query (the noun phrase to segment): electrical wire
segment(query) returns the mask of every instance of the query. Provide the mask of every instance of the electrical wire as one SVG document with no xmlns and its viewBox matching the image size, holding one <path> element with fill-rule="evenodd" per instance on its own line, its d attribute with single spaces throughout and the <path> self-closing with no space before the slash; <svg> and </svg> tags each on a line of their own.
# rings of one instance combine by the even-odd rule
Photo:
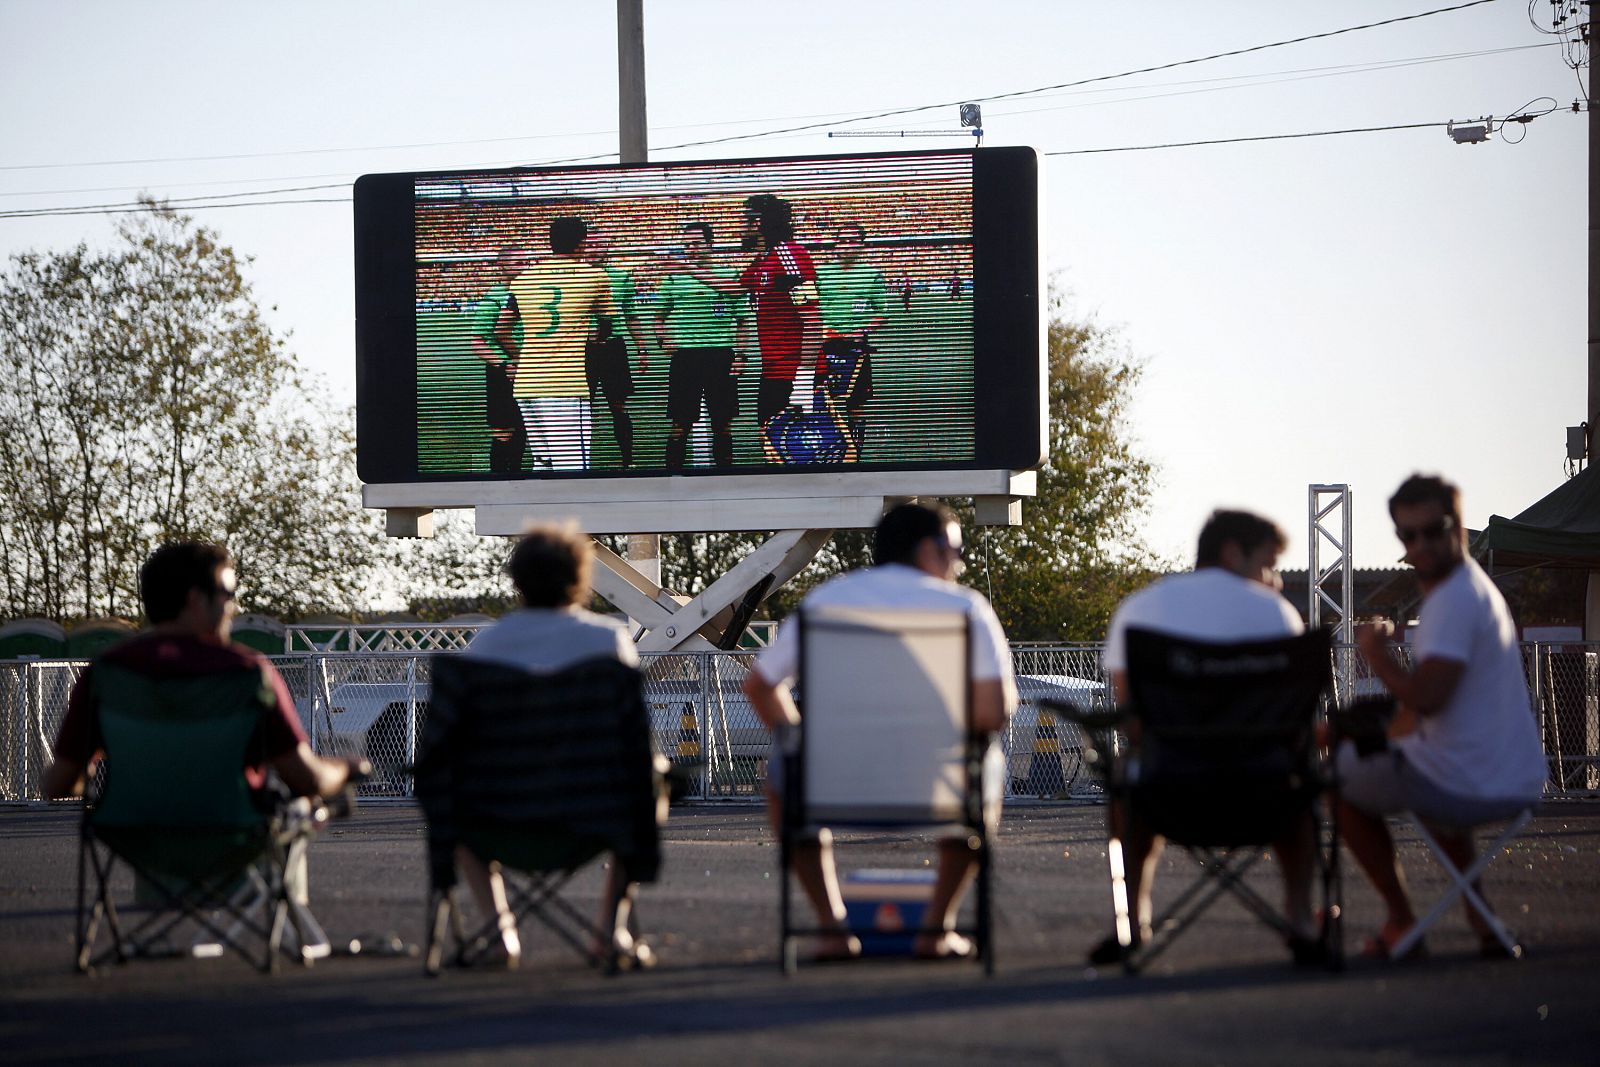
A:
<svg viewBox="0 0 1600 1067">
<path fill-rule="evenodd" d="M 1561 106 L 1553 97 L 1541 96 L 1526 103 L 1495 123 L 1495 129 L 1500 135 L 1503 142 L 1509 144 L 1518 144 L 1527 137 L 1527 125 L 1535 119 L 1552 113 Z M 1507 124 L 1515 124 L 1521 127 L 1521 133 L 1513 139 L 1505 137 Z M 1541 111 L 1531 112 L 1528 109 L 1542 101 L 1549 101 L 1550 106 Z"/>
<path fill-rule="evenodd" d="M 1061 156 L 1114 153 L 1268 141 L 1316 138 L 1330 136 L 1445 127 L 1450 123 L 1441 121 L 1252 136 L 1099 148 L 1048 151 L 1041 154 L 1048 156 Z M 196 198 L 175 203 L 166 201 L 144 202 L 128 205 L 108 205 L 39 210 L 0 211 L 0 219 L 104 214 L 108 215 L 165 210 L 203 210 L 219 208 L 311 203 L 349 203 L 352 197 L 209 203 L 194 202 L 214 198 Z"/>
<path fill-rule="evenodd" d="M 1145 145 L 1051 151 L 1042 154 L 1048 156 L 1061 156 L 1156 150 L 1237 143 L 1313 138 L 1330 136 L 1428 128 L 1440 128 L 1448 126 L 1447 122 L 1416 123 L 1283 134 L 1264 135 Z"/>
<path fill-rule="evenodd" d="M 1409 21 L 1478 6 L 1494 0 L 1469 0 L 1460 4 L 1324 32 L 1117 73 L 1052 85 L 943 103 L 888 110 L 841 120 L 848 123 L 922 112 L 966 102 L 985 102 L 1051 93 L 1112 80 L 1202 63 Z M 375 149 L 306 149 L 267 153 L 104 161 L 76 164 L 35 164 L 0 167 L 0 171 L 162 162 L 221 160 Z M 837 124 L 829 121 L 683 143 L 656 149 L 666 151 L 815 130 Z M 79 214 L 130 207 L 128 203 L 113 205 L 93 205 L 0 212 L 0 217 L 33 217 L 52 214 Z M 342 186 L 345 182 L 326 186 L 263 190 L 218 195 L 215 199 L 261 196 Z M 533 138 L 509 137 L 464 141 L 432 142 L 376 148 L 410 148 L 513 141 Z M 540 162 L 539 166 L 614 158 L 616 151 Z M 184 202 L 213 199 L 208 197 L 187 197 Z"/>
<path fill-rule="evenodd" d="M 991 112 L 991 118 L 1142 101 L 1295 82 L 1320 78 L 1387 71 L 1413 66 L 1490 56 L 1526 50 L 1559 47 L 1559 41 L 1536 44 L 1409 57 L 1363 63 L 1292 69 L 1155 83 L 1141 88 L 1178 88 L 1175 92 L 1064 104 L 1051 107 Z M 221 179 L 167 183 L 188 188 L 336 178 L 341 182 L 320 186 L 241 191 L 236 196 L 265 195 L 316 188 L 334 188 L 349 184 L 360 172 L 342 171 L 269 177 Z M 150 188 L 150 183 L 135 185 L 0 191 L 0 199 L 23 196 L 52 196 L 112 192 L 136 192 Z M 1041 98 L 1056 96 L 1080 96 L 1129 92 L 1125 87 L 1108 87 L 1041 94 Z M 772 120 L 768 118 L 752 118 L 653 128 L 657 130 L 734 125 Z M 525 163 L 522 158 L 484 162 L 472 165 L 472 169 Z M 913 126 L 937 123 L 937 118 L 908 124 Z M 321 149 L 325 152 L 354 151 L 358 149 Z M 477 141 L 441 142 L 445 144 L 473 144 Z M 553 136 L 585 136 L 589 134 L 574 134 Z M 385 149 L 409 146 L 380 146 Z"/>
<path fill-rule="evenodd" d="M 1313 41 L 1475 7 L 1496 0 L 1468 0 L 1463 3 L 1383 20 L 1157 65 L 1035 88 L 985 96 L 971 96 L 952 101 L 883 111 L 846 120 L 850 122 L 868 121 L 971 103 L 983 103 L 1044 93 L 1249 54 L 1274 48 Z M 734 141 L 821 129 L 835 124 L 824 122 L 777 129 L 760 133 L 744 134 L 687 142 L 655 149 L 665 151 L 727 143 Z M 543 165 L 592 161 L 617 156 L 616 151 L 584 156 L 543 161 Z"/>
</svg>

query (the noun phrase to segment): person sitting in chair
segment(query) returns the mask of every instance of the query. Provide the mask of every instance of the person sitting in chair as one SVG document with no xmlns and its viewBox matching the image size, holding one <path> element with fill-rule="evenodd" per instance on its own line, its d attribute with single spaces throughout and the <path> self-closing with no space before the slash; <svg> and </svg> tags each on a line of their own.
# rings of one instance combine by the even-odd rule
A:
<svg viewBox="0 0 1600 1067">
<path fill-rule="evenodd" d="M 1414 670 L 1396 662 L 1387 645 L 1394 631 L 1388 622 L 1360 626 L 1356 635 L 1359 650 L 1402 709 L 1388 731 L 1395 743 L 1363 758 L 1348 741 L 1337 752 L 1341 786 L 1342 838 L 1385 902 L 1387 913 L 1383 927 L 1363 946 L 1363 954 L 1387 958 L 1415 921 L 1384 814 L 1410 810 L 1429 826 L 1458 870 L 1471 866 L 1475 848 L 1469 827 L 1512 817 L 1538 802 L 1547 773 L 1535 718 L 1531 712 L 1516 630 L 1502 595 L 1477 563 L 1468 557 L 1458 488 L 1436 476 L 1412 475 L 1387 502 L 1397 533 L 1424 595 L 1412 646 Z M 1482 916 L 1469 906 L 1466 913 L 1487 957 L 1518 954 L 1504 946 Z"/>
<path fill-rule="evenodd" d="M 92 662 L 74 685 L 41 790 L 48 799 L 82 796 L 88 771 L 104 748 L 96 708 L 97 665 L 106 664 L 152 679 L 197 679 L 246 671 L 261 675 L 257 737 L 246 750 L 242 770 L 252 791 L 265 790 L 269 768 L 294 795 L 332 797 L 346 787 L 353 774 L 371 770 L 362 759 L 322 758 L 311 750 L 286 684 L 271 664 L 261 654 L 229 640 L 237 593 L 235 570 L 227 552 L 217 545 L 185 540 L 157 548 L 139 571 L 139 592 L 151 630 L 117 644 Z"/>
<path fill-rule="evenodd" d="M 539 526 L 524 534 L 512 551 L 505 567 L 522 605 L 476 635 L 463 656 L 508 666 L 536 675 L 550 675 L 591 659 L 614 659 L 630 667 L 639 664 L 636 649 L 624 624 L 583 609 L 591 594 L 592 549 L 588 540 L 573 527 Z M 482 914 L 496 917 L 506 966 L 517 967 L 522 947 L 498 862 L 486 864 L 466 845 L 457 845 L 455 860 Z M 612 861 L 601 907 L 599 929 L 612 929 L 616 951 L 642 965 L 649 961 L 649 948 L 641 942 L 635 943 L 627 927 L 636 886 L 617 884 L 622 875 L 621 864 Z M 605 953 L 608 946 L 591 946 L 596 955 Z M 614 915 L 607 902 L 619 900 Z"/>
<path fill-rule="evenodd" d="M 1304 631 L 1301 619 L 1282 594 L 1276 562 L 1286 543 L 1285 533 L 1271 521 L 1245 511 L 1216 510 L 1200 531 L 1194 571 L 1169 576 L 1127 597 L 1111 616 L 1103 663 L 1119 707 L 1129 702 L 1125 633 L 1138 628 L 1184 638 L 1223 643 L 1294 636 Z M 1284 839 L 1274 843 L 1285 877 L 1285 917 L 1292 932 L 1289 945 L 1297 963 L 1316 963 L 1324 957 L 1311 906 L 1316 844 L 1310 814 Z M 1133 934 L 1135 947 L 1149 937 L 1153 912 L 1151 894 L 1155 868 L 1165 843 L 1133 810 L 1114 801 L 1107 809 L 1113 832 L 1124 844 L 1128 896 L 1138 925 Z M 1124 950 L 1114 933 L 1092 948 L 1088 961 L 1098 965 L 1121 960 Z"/>
<path fill-rule="evenodd" d="M 889 511 L 874 530 L 874 567 L 838 577 L 810 592 L 801 605 L 963 611 L 971 621 L 972 723 L 976 730 L 991 738 L 1004 728 L 1017 699 L 1007 640 L 988 601 L 980 594 L 952 581 L 961 571 L 961 529 L 953 513 L 943 507 L 908 502 Z M 743 688 L 759 718 L 775 734 L 774 757 L 769 761 L 768 812 L 774 831 L 781 833 L 783 816 L 778 731 L 797 726 L 801 717 L 787 686 L 798 670 L 799 638 L 795 625 L 786 623 L 749 673 Z M 972 956 L 975 946 L 953 930 L 963 894 L 977 871 L 977 859 L 964 836 L 940 840 L 937 878 L 913 952 L 920 958 L 931 959 Z M 861 953 L 860 940 L 849 933 L 827 831 L 799 848 L 794 870 L 825 932 L 815 954 L 818 960 L 851 958 Z M 987 817 L 998 817 L 998 803 L 993 803 Z M 991 759 L 985 765 L 986 777 L 994 772 Z"/>
</svg>

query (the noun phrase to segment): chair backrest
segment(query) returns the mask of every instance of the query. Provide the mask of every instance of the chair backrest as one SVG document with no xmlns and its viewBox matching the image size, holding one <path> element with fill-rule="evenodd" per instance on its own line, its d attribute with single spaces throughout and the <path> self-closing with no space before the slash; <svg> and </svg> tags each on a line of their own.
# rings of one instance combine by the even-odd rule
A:
<svg viewBox="0 0 1600 1067">
<path fill-rule="evenodd" d="M 185 678 L 153 678 L 101 661 L 91 671 L 92 697 L 105 747 L 107 782 L 89 817 L 99 826 L 242 828 L 259 826 L 265 818 L 253 801 L 244 773 L 248 746 L 258 742 L 257 730 L 270 686 L 260 669 L 245 669 Z"/>
<path fill-rule="evenodd" d="M 973 784 L 968 760 L 971 733 L 969 627 L 964 611 L 918 611 L 840 607 L 810 607 L 799 612 L 801 731 L 799 755 L 799 816 L 807 823 L 945 823 L 969 818 Z"/>
<path fill-rule="evenodd" d="M 553 674 L 537 675 L 507 665 L 454 654 L 433 657 L 431 698 L 416 774 L 416 792 L 429 821 L 430 849 L 452 848 L 461 827 L 472 823 L 548 829 L 600 840 L 625 861 L 634 880 L 651 881 L 659 856 L 659 834 L 656 822 L 653 754 L 640 672 L 613 659 L 592 659 Z M 437 855 L 435 865 L 447 863 L 448 855 Z"/>
<path fill-rule="evenodd" d="M 1315 714 L 1331 679 L 1330 636 L 1324 629 L 1282 639 L 1221 644 L 1182 638 L 1141 629 L 1127 631 L 1127 673 L 1132 713 L 1140 724 L 1143 774 L 1219 774 L 1299 768 L 1313 751 Z"/>
</svg>

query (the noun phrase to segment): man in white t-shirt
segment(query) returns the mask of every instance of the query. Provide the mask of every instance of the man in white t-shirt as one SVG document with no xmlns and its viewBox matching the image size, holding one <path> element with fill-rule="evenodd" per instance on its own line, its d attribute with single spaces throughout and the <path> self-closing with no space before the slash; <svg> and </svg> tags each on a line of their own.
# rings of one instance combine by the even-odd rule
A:
<svg viewBox="0 0 1600 1067">
<path fill-rule="evenodd" d="M 1437 839 L 1460 870 L 1471 864 L 1474 852 L 1472 826 L 1511 817 L 1539 801 L 1547 771 L 1523 673 L 1516 631 L 1503 597 L 1480 567 L 1468 556 L 1458 488 L 1436 476 L 1413 475 L 1389 498 L 1389 512 L 1424 595 L 1412 643 L 1413 670 L 1406 669 L 1388 651 L 1393 628 L 1386 622 L 1362 626 L 1356 634 L 1360 651 L 1401 708 L 1389 730 L 1392 746 L 1361 759 L 1348 741 L 1338 751 L 1342 786 L 1342 837 L 1386 903 L 1386 921 L 1363 952 L 1384 957 L 1415 922 L 1384 814 L 1411 810 L 1433 828 Z M 1469 906 L 1466 913 L 1488 956 L 1507 952 L 1482 917 Z"/>
<path fill-rule="evenodd" d="M 1129 701 L 1125 632 L 1135 628 L 1212 642 L 1264 640 L 1301 634 L 1304 627 L 1298 614 L 1283 596 L 1276 563 L 1287 541 L 1282 530 L 1269 520 L 1243 511 L 1217 510 L 1209 518 L 1199 536 L 1195 570 L 1166 577 L 1126 598 L 1114 613 L 1109 626 L 1103 661 L 1119 707 Z M 1314 827 L 1309 814 L 1285 839 L 1274 843 L 1285 876 L 1285 915 L 1291 929 L 1290 948 L 1297 962 L 1314 963 L 1324 957 L 1310 905 L 1315 852 Z M 1164 843 L 1129 807 L 1113 801 L 1108 812 L 1114 834 L 1121 840 L 1126 860 L 1126 885 L 1138 922 L 1135 945 L 1149 936 L 1153 912 L 1151 894 L 1154 874 Z M 1115 933 L 1090 950 L 1090 963 L 1116 963 L 1124 952 Z"/>
<path fill-rule="evenodd" d="M 998 814 L 998 796 L 993 794 L 1004 756 L 992 739 L 1004 728 L 1017 700 L 1008 644 L 990 605 L 980 593 L 953 582 L 961 569 L 961 528 L 948 508 L 913 503 L 896 506 L 879 522 L 874 535 L 874 566 L 833 579 L 809 593 L 801 605 L 964 611 L 970 621 L 973 726 L 991 739 L 991 759 L 985 761 L 985 798 L 991 817 Z M 962 896 L 976 871 L 977 859 L 964 836 L 939 841 L 939 867 L 923 927 L 913 946 L 917 957 L 932 959 L 967 956 L 974 952 L 971 942 L 953 931 Z M 815 841 L 800 846 L 795 857 L 795 871 L 825 931 L 817 947 L 816 959 L 845 959 L 860 954 L 860 942 L 848 932 L 827 830 Z M 795 625 L 786 623 L 759 658 L 745 682 L 745 692 L 763 723 L 776 734 L 799 723 L 799 714 L 787 687 L 798 671 L 799 636 Z M 780 831 L 782 818 L 781 782 L 776 747 L 769 765 L 768 813 L 774 831 Z"/>
<path fill-rule="evenodd" d="M 638 664 L 637 650 L 624 624 L 583 609 L 591 594 L 592 545 L 574 526 L 537 526 L 524 535 L 513 548 L 505 567 L 522 605 L 476 635 L 462 656 L 513 667 L 534 675 L 549 675 L 592 659 L 614 659 L 632 667 Z M 483 915 L 498 917 L 503 962 L 513 969 L 520 959 L 520 941 L 498 864 L 486 864 L 466 846 L 457 846 L 456 862 Z M 642 959 L 648 956 L 648 946 L 633 943 L 626 925 L 636 886 L 628 885 L 614 917 L 604 903 L 618 898 L 615 886 L 609 883 L 603 895 L 599 929 L 612 928 L 619 952 Z M 612 861 L 608 879 L 620 878 L 621 865 Z"/>
</svg>

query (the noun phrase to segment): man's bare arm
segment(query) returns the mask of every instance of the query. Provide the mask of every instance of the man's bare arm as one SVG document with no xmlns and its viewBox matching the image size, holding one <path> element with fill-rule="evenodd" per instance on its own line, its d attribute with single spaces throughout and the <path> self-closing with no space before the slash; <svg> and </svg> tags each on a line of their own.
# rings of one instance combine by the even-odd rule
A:
<svg viewBox="0 0 1600 1067">
<path fill-rule="evenodd" d="M 1376 675 L 1398 702 L 1424 718 L 1438 714 L 1447 705 L 1460 683 L 1466 668 L 1464 663 L 1439 657 L 1427 657 L 1414 671 L 1408 671 L 1398 663 L 1392 654 L 1387 640 L 1393 629 L 1387 625 L 1369 625 L 1359 627 L 1356 635 L 1358 647 Z"/>
<path fill-rule="evenodd" d="M 743 684 L 743 690 L 758 717 L 769 730 L 774 730 L 781 726 L 791 726 L 799 723 L 800 715 L 786 686 L 772 686 L 755 670 L 751 670 Z"/>
<path fill-rule="evenodd" d="M 53 800 L 67 799 L 82 796 L 84 788 L 87 766 L 57 757 L 46 770 L 41 783 L 41 792 L 46 799 Z"/>
<path fill-rule="evenodd" d="M 1014 695 L 1008 692 L 1001 679 L 973 680 L 971 688 L 973 723 L 975 730 L 981 733 L 995 733 L 1004 729 L 1010 714 L 1014 709 Z"/>
<path fill-rule="evenodd" d="M 296 748 L 276 758 L 273 762 L 274 770 L 294 795 L 331 797 L 345 787 L 350 778 L 353 761 L 342 759 L 326 759 L 315 754 L 307 743 L 302 741 Z"/>
</svg>

